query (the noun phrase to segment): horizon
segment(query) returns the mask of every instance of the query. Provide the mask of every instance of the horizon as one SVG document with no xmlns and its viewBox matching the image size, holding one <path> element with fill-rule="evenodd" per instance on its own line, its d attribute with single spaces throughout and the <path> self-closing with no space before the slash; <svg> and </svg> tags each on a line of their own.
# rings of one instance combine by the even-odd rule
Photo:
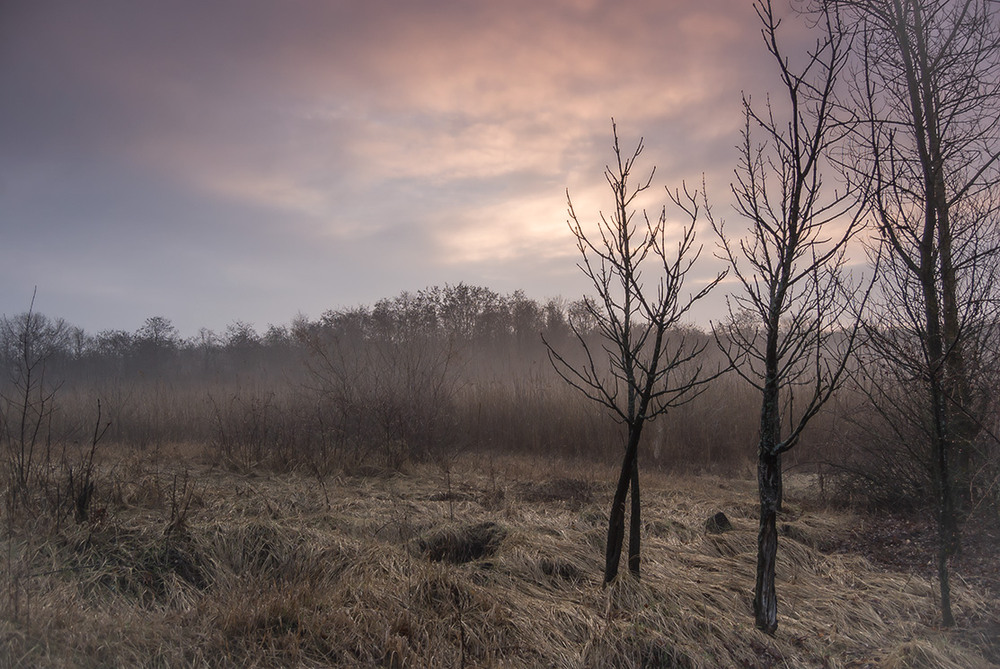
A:
<svg viewBox="0 0 1000 669">
<path fill-rule="evenodd" d="M 303 318 L 312 323 L 319 322 L 325 314 L 332 312 L 349 311 L 357 309 L 371 309 L 384 300 L 392 300 L 403 295 L 415 295 L 421 292 L 460 286 L 464 285 L 474 288 L 483 288 L 507 299 L 519 292 L 539 306 L 544 307 L 551 301 L 556 301 L 565 307 L 579 300 L 585 299 L 586 295 L 575 296 L 551 295 L 538 298 L 526 294 L 523 290 L 517 289 L 507 292 L 496 291 L 488 286 L 482 286 L 465 282 L 454 284 L 425 286 L 415 290 L 405 290 L 393 295 L 388 295 L 366 303 L 335 305 L 325 309 L 313 316 L 301 312 L 286 321 L 279 322 L 255 323 L 243 318 L 236 317 L 218 329 L 201 326 L 190 332 L 182 331 L 168 314 L 149 314 L 141 318 L 134 326 L 120 327 L 100 327 L 94 328 L 84 327 L 57 313 L 52 313 L 38 307 L 38 299 L 30 300 L 26 308 L 8 313 L 0 313 L 0 319 L 14 319 L 29 312 L 49 319 L 60 320 L 68 327 L 79 328 L 88 336 L 95 337 L 104 333 L 123 332 L 134 334 L 142 329 L 150 319 L 162 319 L 177 330 L 178 340 L 183 343 L 195 341 L 205 332 L 218 336 L 224 335 L 230 326 L 249 325 L 257 335 L 264 336 L 270 327 L 286 328 L 290 332 L 297 322 Z M 684 328 L 692 327 L 706 332 L 710 332 L 710 325 L 689 320 L 685 320 L 679 325 Z"/>
</svg>

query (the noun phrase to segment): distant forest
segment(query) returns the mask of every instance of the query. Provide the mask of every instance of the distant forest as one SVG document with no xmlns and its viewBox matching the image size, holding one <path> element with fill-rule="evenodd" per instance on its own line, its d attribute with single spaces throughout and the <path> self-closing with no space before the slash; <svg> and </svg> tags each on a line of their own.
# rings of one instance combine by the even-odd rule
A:
<svg viewBox="0 0 1000 669">
<path fill-rule="evenodd" d="M 399 294 L 371 305 L 328 310 L 315 320 L 304 318 L 260 332 L 244 321 L 235 321 L 219 334 L 206 329 L 184 340 L 167 316 L 151 316 L 134 332 L 110 329 L 91 334 L 61 319 L 32 311 L 4 317 L 0 325 L 7 416 L 13 413 L 26 366 L 35 368 L 30 393 L 45 399 L 45 426 L 50 443 L 86 443 L 97 419 L 97 402 L 101 401 L 101 420 L 110 424 L 103 440 L 143 449 L 183 443 L 210 443 L 219 462 L 243 469 L 266 465 L 275 469 L 398 466 L 410 459 L 446 458 L 471 449 L 502 453 L 545 452 L 557 457 L 585 457 L 611 462 L 619 456 L 623 437 L 618 425 L 558 377 L 551 367 L 543 340 L 568 351 L 575 337 L 598 338 L 582 301 L 532 300 L 519 291 L 504 295 L 487 288 L 460 283 Z M 746 466 L 752 456 L 757 408 L 751 390 L 737 377 L 719 379 L 702 395 L 650 429 L 649 459 L 658 467 L 727 470 Z M 710 335 L 691 325 L 679 333 L 688 339 L 706 340 Z"/>
</svg>

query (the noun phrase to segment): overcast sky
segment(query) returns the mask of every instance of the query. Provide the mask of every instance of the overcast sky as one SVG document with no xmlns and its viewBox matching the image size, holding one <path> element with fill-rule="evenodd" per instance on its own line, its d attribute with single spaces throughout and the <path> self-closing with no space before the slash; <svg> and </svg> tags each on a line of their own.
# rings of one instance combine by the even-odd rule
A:
<svg viewBox="0 0 1000 669">
<path fill-rule="evenodd" d="M 761 95 L 776 81 L 749 0 L 419 0 L 394 2 L 373 0 L 3 0 L 0 11 L 0 311 L 9 315 L 25 310 L 37 285 L 37 309 L 95 332 L 111 328 L 134 330 L 150 315 L 166 316 L 187 336 L 240 319 L 258 326 L 287 323 L 300 312 L 315 319 L 324 309 L 368 303 L 408 290 L 463 281 L 505 292 L 523 288 L 530 297 L 578 297 L 586 291 L 566 222 L 567 187 L 585 224 L 610 207 L 601 171 L 610 158 L 610 118 L 615 116 L 625 145 L 646 136 L 645 166 L 657 165 L 658 187 L 700 183 L 704 172 L 716 211 L 731 219 L 728 191 L 740 126 L 740 91 Z"/>
</svg>

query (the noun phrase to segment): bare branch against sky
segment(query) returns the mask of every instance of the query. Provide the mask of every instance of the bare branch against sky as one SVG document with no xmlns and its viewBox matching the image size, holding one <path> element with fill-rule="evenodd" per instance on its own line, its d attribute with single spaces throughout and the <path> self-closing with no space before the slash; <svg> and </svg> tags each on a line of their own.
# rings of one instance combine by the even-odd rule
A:
<svg viewBox="0 0 1000 669">
<path fill-rule="evenodd" d="M 407 3 L 278 3 L 253 0 L 158 2 L 17 0 L 0 5 L 0 295 L 0 312 L 21 312 L 38 285 L 38 308 L 87 328 L 136 328 L 150 314 L 173 318 L 185 336 L 241 318 L 262 325 L 431 285 L 463 281 L 540 297 L 584 293 L 565 228 L 563 194 L 569 186 L 582 209 L 598 202 L 609 117 L 616 116 L 626 135 L 643 135 L 664 182 L 697 181 L 704 171 L 710 190 L 725 195 L 740 130 L 740 92 L 763 93 L 764 60 L 750 5 L 743 0 L 688 2 L 577 0 L 489 3 L 430 0 Z"/>
</svg>

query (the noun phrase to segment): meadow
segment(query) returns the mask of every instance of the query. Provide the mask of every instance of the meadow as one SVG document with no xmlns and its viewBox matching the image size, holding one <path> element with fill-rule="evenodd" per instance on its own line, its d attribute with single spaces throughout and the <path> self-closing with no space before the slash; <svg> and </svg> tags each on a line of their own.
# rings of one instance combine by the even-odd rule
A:
<svg viewBox="0 0 1000 669">
<path fill-rule="evenodd" d="M 652 424 L 642 444 L 643 522 L 642 576 L 601 584 L 608 515 L 622 449 L 622 428 L 554 374 L 536 334 L 565 345 L 572 304 L 540 305 L 483 291 L 445 319 L 448 297 L 471 289 L 459 285 L 436 294 L 404 295 L 369 309 L 336 312 L 263 335 L 235 325 L 222 337 L 183 342 L 168 332 L 107 333 L 41 346 L 59 322 L 46 318 L 32 335 L 39 355 L 32 383 L 7 346 L 8 382 L 3 391 L 4 500 L 0 549 L 0 667 L 987 667 L 1000 665 L 1000 576 L 997 571 L 998 526 L 995 507 L 983 504 L 967 520 L 965 552 L 954 562 L 955 628 L 940 628 L 933 568 L 934 529 L 922 506 L 899 484 L 893 501 L 844 468 L 865 438 L 860 399 L 847 390 L 827 405 L 788 460 L 778 555 L 779 629 L 772 637 L 755 629 L 751 605 L 756 558 L 758 500 L 753 458 L 759 405 L 752 390 L 734 375 L 722 376 L 695 399 Z M 730 526 L 710 522 L 722 512 Z"/>
<path fill-rule="evenodd" d="M 866 518 L 821 500 L 814 476 L 794 476 L 782 517 L 778 572 L 781 626 L 773 638 L 755 629 L 750 608 L 756 549 L 755 481 L 743 476 L 652 474 L 646 477 L 643 576 L 602 586 L 601 571 L 613 466 L 538 457 L 469 456 L 460 458 L 447 470 L 426 463 L 393 470 L 370 467 L 327 474 L 239 472 L 214 463 L 201 449 L 191 446 L 161 451 L 157 457 L 107 452 L 108 494 L 86 523 L 23 517 L 7 527 L 2 565 L 3 666 L 29 667 L 124 666 L 145 667 L 325 667 L 990 667 L 999 660 L 1000 598 L 982 582 L 961 581 L 954 592 L 959 625 L 949 631 L 938 627 L 934 581 L 920 568 L 885 568 L 860 555 L 849 539 Z M 718 512 L 725 513 L 733 528 L 721 532 L 705 523 Z"/>
</svg>

